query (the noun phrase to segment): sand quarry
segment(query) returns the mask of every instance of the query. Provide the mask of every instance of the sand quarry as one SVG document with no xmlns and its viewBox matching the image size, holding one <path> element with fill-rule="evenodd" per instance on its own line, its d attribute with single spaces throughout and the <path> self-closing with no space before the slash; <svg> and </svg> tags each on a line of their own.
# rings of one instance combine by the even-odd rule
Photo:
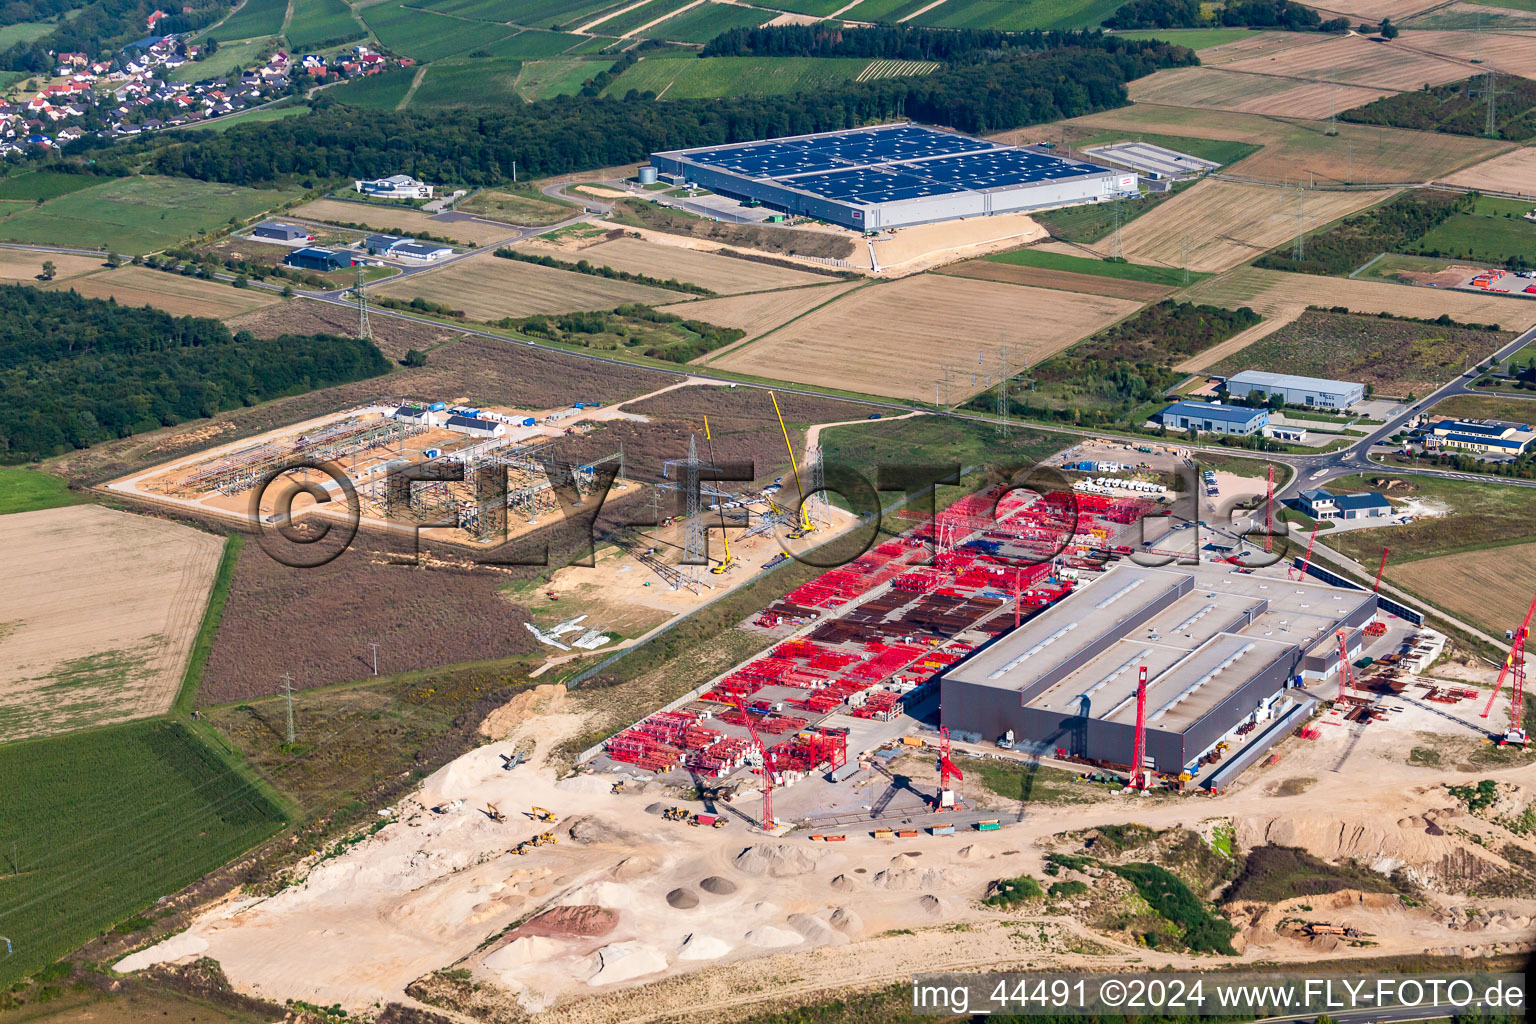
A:
<svg viewBox="0 0 1536 1024">
<path fill-rule="evenodd" d="M 1469 900 L 1466 885 L 1508 866 L 1495 850 L 1536 845 L 1464 810 L 1443 785 L 1483 778 L 1501 779 L 1511 813 L 1536 793 L 1536 770 L 1526 765 L 1464 774 L 1450 767 L 1480 745 L 1470 730 L 1476 709 L 1467 701 L 1460 725 L 1412 704 L 1372 727 L 1326 724 L 1318 741 L 1285 740 L 1277 763 L 1256 768 L 1223 796 L 1148 800 L 1110 793 L 1098 804 L 1019 808 L 992 796 L 1007 825 L 998 833 L 881 841 L 853 829 L 844 844 L 812 843 L 805 835 L 765 836 L 742 817 L 756 811 L 756 797 L 740 798 L 719 830 L 669 823 L 658 815 L 676 796 L 645 785 L 612 795 L 610 778 L 590 774 L 561 779 L 538 759 L 507 772 L 501 755 L 532 744 L 538 752 L 584 727 L 562 687 L 541 685 L 492 717 L 491 741 L 433 774 L 378 833 L 310 869 L 305 879 L 269 898 L 243 898 L 213 908 L 185 932 L 118 962 L 119 971 L 202 956 L 215 957 L 241 991 L 359 1009 L 405 997 L 406 986 L 440 968 L 466 968 L 494 998 L 568 1021 L 652 1020 L 706 1007 L 749 1006 L 770 978 L 781 995 L 872 986 L 925 970 L 1106 963 L 1188 967 L 1210 961 L 1131 946 L 1121 934 L 1095 934 L 1061 906 L 1006 915 L 978 903 L 991 881 L 1027 873 L 1040 876 L 1045 854 L 1062 833 L 1102 824 L 1138 822 L 1158 829 L 1230 819 L 1244 848 L 1270 841 L 1299 846 L 1328 859 L 1349 857 L 1384 873 L 1400 868 L 1429 889 L 1429 900 L 1412 909 L 1391 898 L 1342 893 L 1317 910 L 1344 916 L 1373 935 L 1372 955 L 1429 951 L 1478 955 L 1528 948 L 1536 900 Z M 1302 962 L 1332 955 L 1327 943 L 1282 928 L 1284 906 L 1235 907 L 1241 960 Z M 1445 768 L 1410 766 L 1405 751 L 1416 743 L 1438 746 Z M 560 840 L 521 857 L 508 850 L 546 828 Z M 524 812 L 535 803 L 557 813 L 556 824 L 537 826 Z M 495 801 L 510 819 L 498 825 L 482 809 Z M 429 809 L 448 801 L 464 801 L 446 814 Z M 1469 929 L 1467 910 L 1484 911 Z M 938 944 L 924 930 L 944 931 Z"/>
</svg>

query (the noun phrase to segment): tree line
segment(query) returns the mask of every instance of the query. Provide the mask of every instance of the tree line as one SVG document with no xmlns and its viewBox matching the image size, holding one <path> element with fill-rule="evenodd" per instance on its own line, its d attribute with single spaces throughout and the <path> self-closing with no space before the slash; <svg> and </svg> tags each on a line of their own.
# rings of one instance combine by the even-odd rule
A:
<svg viewBox="0 0 1536 1024">
<path fill-rule="evenodd" d="M 49 292 L 22 285 L 0 286 L 0 463 L 15 463 L 41 458 L 275 398 L 379 375 L 389 370 L 388 361 L 370 341 L 325 335 L 257 339 L 248 332 L 233 334 L 220 320 L 176 316 L 146 307 L 132 308 L 67 292 Z"/>
<path fill-rule="evenodd" d="M 922 78 L 851 83 L 816 93 L 782 97 L 747 96 L 719 99 L 663 101 L 633 91 L 622 99 L 568 96 L 494 110 L 372 111 L 344 107 L 320 95 L 311 115 L 250 125 L 159 148 L 150 161 L 157 173 L 244 184 L 289 179 L 367 177 L 386 172 L 484 187 L 510 179 L 514 162 L 524 176 L 546 176 L 644 160 L 654 151 L 842 129 L 901 119 L 948 125 L 966 132 L 989 132 L 1086 114 L 1127 103 L 1126 82 L 1164 68 L 1198 63 L 1190 49 L 1157 41 L 1135 42 L 1088 34 L 1072 37 L 1078 45 L 1040 52 L 1024 51 L 992 63 L 949 67 Z M 143 160 L 145 149 L 132 146 L 93 153 L 106 164 Z"/>
<path fill-rule="evenodd" d="M 1396 94 L 1343 112 L 1338 117 L 1348 122 L 1463 135 L 1484 135 L 1487 125 L 1486 78 L 1478 77 Z M 1503 139 L 1523 141 L 1536 137 L 1536 81 L 1507 75 L 1497 82 L 1498 102 L 1495 111 L 1495 136 Z"/>
<path fill-rule="evenodd" d="M 1456 213 L 1471 212 L 1475 207 L 1476 195 L 1423 189 L 1410 192 L 1382 205 L 1352 216 L 1325 230 L 1306 236 L 1302 260 L 1295 259 L 1289 244 L 1266 253 L 1255 262 L 1257 267 L 1321 275 L 1335 275 L 1352 271 L 1380 253 L 1401 251 Z"/>
<path fill-rule="evenodd" d="M 1350 26 L 1348 19 L 1341 17 L 1324 21 L 1317 12 L 1291 0 L 1231 0 L 1224 7 L 1208 13 L 1200 0 L 1131 0 L 1103 23 L 1107 27 L 1118 30 L 1186 28 L 1215 26 L 1273 28 L 1296 31 L 1347 32 Z"/>
<path fill-rule="evenodd" d="M 826 23 L 813 25 L 785 25 L 730 29 L 707 43 L 699 56 L 850 57 L 876 59 L 925 60 L 953 63 L 992 60 L 1005 53 L 1037 53 L 1072 47 L 1089 47 L 1114 52 L 1143 53 L 1145 42 L 1121 39 L 1098 32 L 1039 30 L 1012 32 L 999 30 L 930 28 L 902 25 L 885 25 L 856 30 Z"/>
</svg>

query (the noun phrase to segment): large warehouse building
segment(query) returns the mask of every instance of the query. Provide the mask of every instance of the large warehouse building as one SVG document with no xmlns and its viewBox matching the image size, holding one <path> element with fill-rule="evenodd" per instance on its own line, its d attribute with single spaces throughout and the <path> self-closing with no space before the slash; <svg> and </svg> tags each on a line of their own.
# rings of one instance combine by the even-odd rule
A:
<svg viewBox="0 0 1536 1024">
<path fill-rule="evenodd" d="M 1248 397 L 1256 395 L 1266 400 L 1279 394 L 1286 405 L 1342 410 L 1364 399 L 1366 385 L 1356 382 L 1348 382 L 1264 371 L 1249 370 L 1233 375 L 1224 383 L 1228 394 L 1234 397 Z"/>
<path fill-rule="evenodd" d="M 1287 690 L 1298 680 L 1319 680 L 1334 675 L 1338 665 L 1337 631 L 1345 630 L 1352 657 L 1359 649 L 1362 628 L 1377 612 L 1372 593 L 1230 572 L 1226 568 L 1152 569 L 1124 563 L 948 670 L 941 680 L 941 721 L 952 731 L 975 732 L 992 741 L 1011 731 L 1020 748 L 1050 754 L 1060 751 L 1104 763 L 1126 765 L 1131 759 L 1134 741 L 1138 669 L 1149 668 L 1146 726 L 1147 765 L 1170 775 L 1194 767 L 1200 758 L 1246 723 L 1276 720 L 1306 707 L 1288 699 Z"/>
<path fill-rule="evenodd" d="M 1044 151 L 1002 145 L 910 123 L 905 123 L 761 141 L 656 153 L 650 159 L 659 171 L 680 177 L 718 193 L 861 230 L 875 230 L 947 220 L 1106 200 L 1139 190 L 1135 173 L 1061 157 Z"/>
</svg>

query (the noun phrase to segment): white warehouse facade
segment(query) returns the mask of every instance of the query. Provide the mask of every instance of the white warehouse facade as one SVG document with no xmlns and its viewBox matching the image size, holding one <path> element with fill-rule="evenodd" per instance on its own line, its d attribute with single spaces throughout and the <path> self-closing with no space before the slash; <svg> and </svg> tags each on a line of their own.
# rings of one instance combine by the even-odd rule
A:
<svg viewBox="0 0 1536 1024">
<path fill-rule="evenodd" d="M 1286 405 L 1341 410 L 1365 398 L 1365 384 L 1269 372 L 1249 370 L 1234 375 L 1225 382 L 1228 396 L 1243 397 L 1257 394 L 1266 399 L 1279 394 Z"/>
</svg>

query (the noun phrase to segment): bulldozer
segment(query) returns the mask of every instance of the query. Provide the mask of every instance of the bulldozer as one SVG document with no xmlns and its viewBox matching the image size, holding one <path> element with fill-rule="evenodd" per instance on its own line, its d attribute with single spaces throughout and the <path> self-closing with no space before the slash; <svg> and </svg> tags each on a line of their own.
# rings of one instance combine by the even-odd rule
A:
<svg viewBox="0 0 1536 1024">
<path fill-rule="evenodd" d="M 537 806 L 531 807 L 531 813 L 534 820 L 544 822 L 554 822 L 556 818 L 555 814 L 547 809 Z"/>
<path fill-rule="evenodd" d="M 524 841 L 513 848 L 511 852 L 521 856 L 527 856 L 530 845 L 529 841 Z"/>
<path fill-rule="evenodd" d="M 618 794 L 624 792 L 626 785 L 626 781 L 621 779 L 617 781 L 612 785 L 611 792 L 613 794 Z"/>
<path fill-rule="evenodd" d="M 557 837 L 551 832 L 544 832 L 535 837 L 533 841 L 536 845 L 556 845 L 559 841 Z"/>
</svg>

